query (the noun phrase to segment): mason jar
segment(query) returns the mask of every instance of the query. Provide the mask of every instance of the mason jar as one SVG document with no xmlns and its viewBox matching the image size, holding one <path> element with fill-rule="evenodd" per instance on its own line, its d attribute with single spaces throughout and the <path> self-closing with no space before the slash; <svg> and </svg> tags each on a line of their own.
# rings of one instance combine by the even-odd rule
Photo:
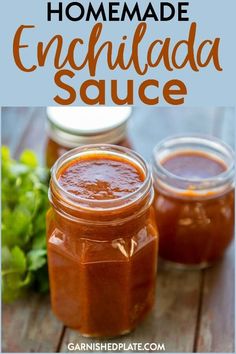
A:
<svg viewBox="0 0 236 354">
<path fill-rule="evenodd" d="M 139 323 L 152 308 L 154 300 L 156 273 L 158 236 L 152 203 L 154 194 L 150 172 L 145 161 L 136 153 L 126 148 L 110 145 L 89 145 L 71 150 L 58 159 L 53 166 L 49 191 L 49 197 L 51 208 L 47 215 L 47 240 L 49 272 L 52 308 L 55 314 L 66 326 L 79 330 L 84 336 L 99 337 L 111 337 L 128 333 Z"/>
<path fill-rule="evenodd" d="M 231 148 L 220 140 L 209 136 L 196 135 L 171 137 L 162 141 L 154 148 L 152 161 L 155 196 L 154 205 L 160 240 L 159 245 L 159 256 L 172 265 L 179 268 L 204 268 L 217 262 L 223 255 L 233 238 L 234 234 L 234 154 Z"/>
<path fill-rule="evenodd" d="M 46 166 L 51 167 L 58 158 L 68 151 L 79 146 L 87 144 L 116 144 L 130 148 L 131 146 L 127 132 L 127 126 L 131 111 L 131 107 L 47 107 L 47 121 L 46 128 L 48 137 L 46 144 L 45 154 Z"/>
</svg>

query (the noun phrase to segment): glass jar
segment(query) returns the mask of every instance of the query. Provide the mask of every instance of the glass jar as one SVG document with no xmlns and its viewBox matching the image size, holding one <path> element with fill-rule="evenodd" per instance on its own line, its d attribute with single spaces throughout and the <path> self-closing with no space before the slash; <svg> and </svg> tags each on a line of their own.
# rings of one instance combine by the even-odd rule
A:
<svg viewBox="0 0 236 354">
<path fill-rule="evenodd" d="M 161 142 L 154 148 L 153 157 L 153 174 L 155 194 L 154 206 L 156 215 L 156 220 L 159 232 L 159 256 L 170 264 L 180 268 L 204 268 L 219 260 L 232 240 L 234 233 L 234 155 L 232 149 L 217 138 L 195 135 L 189 136 L 170 137 Z M 216 168 L 221 170 L 215 176 L 213 171 Z M 171 158 L 172 163 L 175 173 L 170 168 Z M 200 156 L 200 160 L 196 160 L 196 156 Z M 191 175 L 191 168 L 194 173 Z"/>
<path fill-rule="evenodd" d="M 47 107 L 47 124 L 46 126 L 48 138 L 46 144 L 45 156 L 46 160 L 46 165 L 50 168 L 58 158 L 68 151 L 79 146 L 87 144 L 115 144 L 131 148 L 127 133 L 127 126 L 128 120 L 131 114 L 131 107 Z"/>
<path fill-rule="evenodd" d="M 157 253 L 157 232 L 153 207 L 152 207 L 154 192 L 150 173 L 144 160 L 137 154 L 126 148 L 110 145 L 87 145 L 70 151 L 63 155 L 53 166 L 49 192 L 51 207 L 47 215 L 47 237 L 48 259 L 52 309 L 56 315 L 65 325 L 78 330 L 85 336 L 98 337 L 111 337 L 128 333 L 140 322 L 153 305 L 156 273 Z M 89 157 L 89 153 L 95 156 L 107 155 L 131 163 L 141 170 L 145 177 L 139 189 L 120 198 L 114 199 L 99 200 L 87 199 L 69 192 L 59 184 L 58 179 L 65 166 L 81 158 Z"/>
</svg>

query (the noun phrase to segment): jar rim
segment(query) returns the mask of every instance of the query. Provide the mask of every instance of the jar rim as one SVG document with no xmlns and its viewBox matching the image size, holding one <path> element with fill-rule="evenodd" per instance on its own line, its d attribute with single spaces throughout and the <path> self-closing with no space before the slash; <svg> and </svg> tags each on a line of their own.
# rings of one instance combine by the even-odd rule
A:
<svg viewBox="0 0 236 354">
<path fill-rule="evenodd" d="M 178 181 L 180 185 L 186 186 L 188 184 L 194 184 L 195 190 L 210 189 L 220 187 L 225 184 L 231 182 L 234 177 L 234 169 L 235 165 L 234 158 L 234 152 L 232 148 L 227 144 L 220 139 L 216 137 L 209 135 L 199 134 L 183 134 L 173 135 L 166 138 L 162 140 L 154 147 L 152 157 L 152 164 L 153 172 L 156 173 L 159 178 L 163 178 L 167 180 L 166 183 L 172 185 L 171 181 Z M 227 163 L 223 158 L 221 159 L 225 164 L 227 168 L 226 170 L 212 177 L 203 178 L 197 177 L 192 178 L 179 176 L 171 172 L 165 168 L 162 164 L 163 159 L 158 159 L 157 156 L 160 155 L 161 151 L 166 151 L 175 145 L 181 147 L 181 143 L 182 145 L 186 144 L 198 146 L 202 146 L 202 150 L 201 148 L 200 151 L 204 152 L 203 147 L 215 150 L 211 155 L 216 157 L 216 158 L 220 159 L 217 155 L 217 151 L 223 155 L 228 157 L 229 162 Z M 181 190 L 186 188 L 185 187 L 181 188 L 176 188 Z M 166 156 L 171 155 L 170 151 Z"/>
<path fill-rule="evenodd" d="M 95 211 L 108 210 L 113 210 L 123 208 L 124 206 L 128 206 L 136 202 L 144 196 L 150 190 L 152 186 L 151 173 L 146 162 L 139 154 L 128 148 L 109 144 L 91 144 L 78 147 L 67 152 L 60 157 L 51 168 L 51 179 L 59 192 L 66 200 L 66 201 L 83 208 Z M 122 197 L 114 199 L 98 200 L 88 199 L 71 193 L 62 187 L 58 181 L 57 173 L 62 167 L 82 154 L 86 155 L 87 154 L 96 152 L 97 151 L 104 154 L 116 155 L 121 156 L 127 160 L 132 162 L 144 171 L 145 178 L 141 185 L 138 189 Z"/>
</svg>

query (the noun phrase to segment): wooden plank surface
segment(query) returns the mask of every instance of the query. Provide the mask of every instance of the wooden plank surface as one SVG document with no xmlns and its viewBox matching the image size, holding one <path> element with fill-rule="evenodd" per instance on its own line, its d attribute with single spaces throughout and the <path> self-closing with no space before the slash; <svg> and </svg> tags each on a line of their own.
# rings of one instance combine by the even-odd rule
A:
<svg viewBox="0 0 236 354">
<path fill-rule="evenodd" d="M 165 270 L 163 269 L 158 272 L 157 280 L 156 299 L 154 310 L 136 330 L 128 335 L 114 339 L 105 340 L 110 343 L 141 343 L 157 343 L 164 344 L 166 352 L 192 352 L 195 335 L 200 289 L 200 284 L 201 272 L 184 272 Z M 84 338 L 77 332 L 67 328 L 65 334 L 60 351 L 63 352 L 68 352 L 68 343 L 91 343 L 90 339 Z"/>
<path fill-rule="evenodd" d="M 2 311 L 3 318 L 2 347 L 2 352 L 13 352 L 17 353 L 24 352 L 57 352 L 63 332 L 63 325 L 55 317 L 52 313 L 50 307 L 49 296 L 45 297 L 33 294 L 26 298 L 18 301 L 14 304 L 4 305 Z M 14 108 L 9 110 L 5 109 L 3 112 L 2 123 L 2 143 L 6 144 L 10 147 L 13 157 L 17 158 L 25 148 L 33 149 L 37 154 L 41 162 L 43 161 L 44 145 L 46 136 L 44 131 L 45 125 L 44 116 L 44 110 L 40 108 L 36 109 L 25 108 L 19 109 Z"/>
<path fill-rule="evenodd" d="M 153 342 L 164 343 L 166 352 L 232 352 L 234 348 L 234 250 L 232 246 L 224 260 L 215 267 L 204 271 L 183 272 L 164 269 L 159 269 L 158 276 L 155 309 L 134 332 L 126 336 L 109 341 L 126 343 L 139 342 Z M 8 352 L 68 352 L 67 346 L 68 342 L 81 343 L 89 343 L 92 341 L 81 337 L 78 333 L 67 328 L 63 331 L 63 325 L 52 315 L 48 297 L 43 298 L 38 295 L 34 295 L 10 305 L 3 305 L 3 351 Z M 135 110 L 129 125 L 129 132 L 134 148 L 144 155 L 145 159 L 150 159 L 152 149 L 157 141 L 174 132 L 191 131 L 211 132 L 215 129 L 212 118 L 205 125 L 197 121 L 195 126 L 196 117 L 192 116 L 189 120 L 183 119 L 183 125 L 179 124 L 180 120 L 171 112 L 166 109 Z M 45 108 L 5 108 L 2 113 L 2 143 L 10 146 L 14 156 L 18 156 L 24 148 L 30 148 L 35 150 L 39 157 L 39 161 L 43 164 L 44 146 L 46 138 L 45 129 Z M 218 135 L 223 130 L 225 139 L 232 145 L 232 130 L 227 127 L 232 124 L 232 116 L 229 117 L 230 122 L 221 120 L 217 129 Z"/>
<path fill-rule="evenodd" d="M 12 304 L 4 305 L 3 310 L 3 321 L 2 344 L 2 352 L 9 352 L 19 353 L 24 352 L 44 352 L 44 353 L 57 351 L 61 336 L 63 327 L 61 323 L 56 320 L 50 309 L 48 296 L 41 296 L 34 294 Z"/>
<path fill-rule="evenodd" d="M 203 271 L 204 275 L 204 280 L 202 305 L 196 351 L 201 352 L 235 352 L 234 336 L 235 332 L 235 320 L 234 305 L 235 307 L 234 286 L 235 273 L 234 266 L 234 245 L 232 245 L 224 258 L 219 264 L 209 269 Z"/>
</svg>

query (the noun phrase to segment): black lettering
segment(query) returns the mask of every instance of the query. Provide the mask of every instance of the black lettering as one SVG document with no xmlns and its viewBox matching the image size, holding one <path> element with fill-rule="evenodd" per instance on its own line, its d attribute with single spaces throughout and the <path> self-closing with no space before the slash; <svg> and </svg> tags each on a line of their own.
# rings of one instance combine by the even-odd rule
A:
<svg viewBox="0 0 236 354">
<path fill-rule="evenodd" d="M 47 21 L 51 21 L 51 16 L 54 12 L 54 14 L 58 14 L 59 15 L 58 18 L 59 21 L 62 21 L 62 2 L 60 2 L 58 3 L 59 7 L 58 9 L 52 9 L 51 4 L 51 2 L 48 2 L 47 5 Z"/>
<path fill-rule="evenodd" d="M 109 3 L 109 21 L 119 21 L 119 17 L 116 17 L 112 15 L 119 13 L 118 12 L 118 10 L 113 7 L 115 7 L 120 5 L 120 3 L 118 2 L 111 2 L 113 3 Z"/>
<path fill-rule="evenodd" d="M 158 21 L 158 18 L 152 5 L 152 3 L 149 3 L 143 16 L 142 21 L 146 21 L 147 18 L 152 18 L 156 21 Z"/>
<path fill-rule="evenodd" d="M 123 21 L 128 17 L 131 22 L 136 14 L 136 16 L 138 21 L 141 21 L 141 18 L 139 6 L 137 2 L 135 4 L 131 12 L 126 2 L 125 1 L 123 8 L 121 16 L 121 21 Z"/>
<path fill-rule="evenodd" d="M 93 18 L 97 21 L 99 17 L 100 16 L 101 16 L 103 21 L 106 21 L 106 14 L 105 12 L 103 3 L 100 3 L 100 5 L 96 12 L 95 9 L 94 10 L 92 3 L 91 5 L 91 1 L 88 6 L 87 14 L 86 19 L 86 21 L 89 21 L 91 16 L 93 16 Z"/>
<path fill-rule="evenodd" d="M 160 20 L 163 21 L 168 21 L 172 19 L 175 15 L 175 7 L 170 3 L 166 2 L 162 2 L 160 5 Z M 166 8 L 169 8 L 171 10 L 169 15 L 166 14 Z"/>
<path fill-rule="evenodd" d="M 67 5 L 66 10 L 65 12 L 68 19 L 72 21 L 78 21 L 82 19 L 84 15 L 85 11 L 83 5 L 77 2 L 72 2 Z M 70 12 L 71 8 L 75 6 L 78 7 L 80 9 L 80 13 L 76 17 L 71 15 Z"/>
<path fill-rule="evenodd" d="M 189 6 L 189 2 L 179 2 L 178 5 L 178 21 L 189 21 L 189 17 L 183 17 L 184 14 L 188 14 L 186 13 L 188 12 L 186 8 L 183 7 L 185 6 Z"/>
</svg>

